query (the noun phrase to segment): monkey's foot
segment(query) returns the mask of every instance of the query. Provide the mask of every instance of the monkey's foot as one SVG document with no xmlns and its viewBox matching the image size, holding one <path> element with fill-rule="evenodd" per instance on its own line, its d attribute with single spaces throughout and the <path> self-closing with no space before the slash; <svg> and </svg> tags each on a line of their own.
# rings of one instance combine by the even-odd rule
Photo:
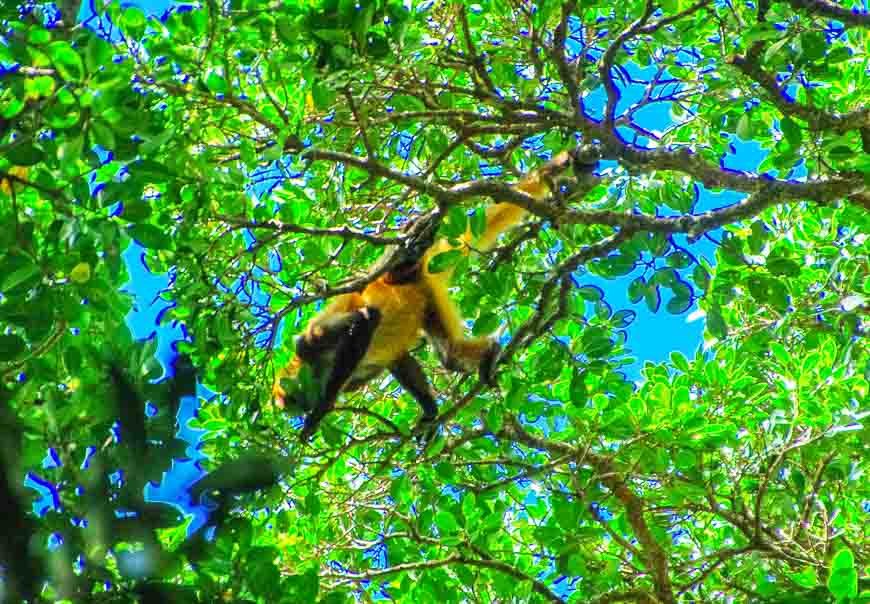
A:
<svg viewBox="0 0 870 604">
<path fill-rule="evenodd" d="M 497 341 L 493 340 L 490 347 L 486 351 L 481 358 L 479 369 L 479 378 L 482 383 L 489 386 L 495 385 L 496 371 L 497 366 L 502 347 Z"/>
</svg>

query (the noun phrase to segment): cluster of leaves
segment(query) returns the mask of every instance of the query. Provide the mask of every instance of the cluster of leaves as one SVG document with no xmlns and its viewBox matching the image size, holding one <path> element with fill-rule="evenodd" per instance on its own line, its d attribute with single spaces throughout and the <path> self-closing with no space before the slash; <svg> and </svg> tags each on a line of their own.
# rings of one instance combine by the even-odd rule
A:
<svg viewBox="0 0 870 604">
<path fill-rule="evenodd" d="M 54 23 L 30 3 L 0 14 L 0 220 L 0 411 L 4 416 L 2 494 L 25 510 L 19 477 L 51 456 L 41 480 L 57 498 L 39 521 L 19 513 L 21 533 L 0 555 L 35 561 L 20 585 L 6 577 L 2 585 L 33 597 L 106 601 L 344 601 L 389 597 L 399 601 L 702 602 L 867 602 L 866 448 L 868 258 L 866 178 L 870 153 L 866 73 L 867 25 L 857 13 L 829 21 L 830 4 L 798 1 L 719 6 L 706 2 L 539 2 L 534 11 L 523 4 L 376 1 L 235 2 L 176 8 L 160 18 L 115 3 L 87 28 L 69 23 L 79 6 L 67 1 L 66 23 Z M 439 368 L 430 350 L 416 350 L 441 396 L 443 433 L 422 453 L 409 435 L 419 410 L 391 381 L 348 395 L 302 456 L 289 417 L 265 403 L 272 375 L 293 353 L 287 343 L 328 296 L 365 285 L 365 273 L 420 215 L 446 208 L 442 236 L 480 231 L 483 206 L 551 152 L 593 142 L 596 155 L 615 164 L 595 178 L 577 173 L 490 255 L 438 259 L 463 275 L 456 301 L 479 335 L 505 324 L 511 334 L 497 388 L 486 389 Z M 205 383 L 228 394 L 230 403 L 203 403 L 194 425 L 209 432 L 201 447 L 214 473 L 191 492 L 217 497 L 215 542 L 186 541 L 186 525 L 144 506 L 141 490 L 182 453 L 171 432 L 179 391 L 144 383 L 157 376 L 152 346 L 134 350 L 122 320 L 130 309 L 122 251 L 132 239 L 146 246 L 152 269 L 173 271 L 175 306 L 164 317 L 185 321 L 193 341 L 181 343 Z M 574 284 L 586 272 L 625 284 L 630 301 L 650 307 L 680 314 L 696 303 L 705 314 L 708 351 L 644 366 L 639 386 L 624 379 L 632 310 L 613 311 L 598 288 Z M 744 203 L 698 215 L 691 182 L 752 194 Z M 761 145 L 766 176 L 726 169 L 735 135 Z M 712 263 L 692 252 L 691 244 L 715 231 L 723 233 Z M 663 104 L 674 118 L 665 130 L 643 124 L 643 110 Z M 127 469 L 127 488 L 102 485 L 105 473 Z M 107 516 L 138 513 L 115 533 Z M 129 372 L 107 371 L 117 357 L 128 359 Z M 84 465 L 89 445 L 99 447 L 98 461 Z M 159 412 L 142 423 L 147 399 Z M 41 551 L 62 539 L 58 555 Z M 35 595 L 44 573 L 51 587 Z M 134 564 L 142 550 L 151 565 Z"/>
</svg>

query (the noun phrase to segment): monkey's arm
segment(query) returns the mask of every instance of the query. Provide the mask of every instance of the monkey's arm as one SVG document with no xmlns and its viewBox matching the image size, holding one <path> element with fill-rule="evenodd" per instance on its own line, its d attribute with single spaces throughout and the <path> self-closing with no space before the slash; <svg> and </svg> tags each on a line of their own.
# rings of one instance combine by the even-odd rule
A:
<svg viewBox="0 0 870 604">
<path fill-rule="evenodd" d="M 329 321 L 322 321 L 317 325 L 320 332 L 317 336 L 304 336 L 301 342 L 296 343 L 298 351 L 300 343 L 303 350 L 299 357 L 315 366 L 315 372 L 327 372 L 322 392 L 314 407 L 306 417 L 301 438 L 306 441 L 317 428 L 321 420 L 333 407 L 338 394 L 357 369 L 369 346 L 374 332 L 381 320 L 381 314 L 378 309 L 371 307 L 363 307 L 350 313 L 332 316 Z M 305 358 L 305 353 L 311 356 Z M 330 356 L 329 351 L 334 351 Z"/>
<path fill-rule="evenodd" d="M 406 391 L 413 395 L 423 410 L 421 421 L 430 421 L 437 416 L 438 408 L 428 380 L 419 363 L 410 354 L 406 354 L 390 367 L 391 374 Z"/>
<path fill-rule="evenodd" d="M 424 444 L 431 440 L 437 429 L 435 422 L 438 412 L 438 408 L 429 382 L 421 366 L 410 354 L 406 354 L 390 367 L 390 371 L 399 384 L 417 400 L 423 412 L 417 424 L 417 428 L 420 442 Z"/>
<path fill-rule="evenodd" d="M 331 410 L 340 391 L 351 378 L 368 350 L 374 332 L 381 320 L 381 314 L 378 309 L 364 306 L 350 310 L 343 310 L 353 306 L 354 300 L 349 296 L 342 300 L 337 300 L 313 320 L 304 334 L 295 338 L 296 354 L 290 364 L 280 372 L 272 393 L 277 403 L 282 406 L 287 395 L 280 383 L 281 378 L 291 377 L 295 379 L 303 365 L 309 366 L 320 389 L 314 401 L 304 401 L 309 397 L 297 395 L 297 406 L 308 411 L 302 433 L 303 440 L 307 439 L 316 429 L 323 417 Z"/>
<path fill-rule="evenodd" d="M 339 335 L 347 332 L 353 317 L 353 311 L 363 306 L 359 294 L 343 294 L 337 297 L 324 309 L 308 322 L 304 334 L 296 338 L 296 353 L 289 363 L 278 371 L 272 389 L 272 398 L 279 407 L 283 407 L 286 393 L 280 382 L 286 378 L 296 379 L 303 363 L 308 363 L 315 370 L 324 363 L 317 358 L 334 350 Z"/>
</svg>

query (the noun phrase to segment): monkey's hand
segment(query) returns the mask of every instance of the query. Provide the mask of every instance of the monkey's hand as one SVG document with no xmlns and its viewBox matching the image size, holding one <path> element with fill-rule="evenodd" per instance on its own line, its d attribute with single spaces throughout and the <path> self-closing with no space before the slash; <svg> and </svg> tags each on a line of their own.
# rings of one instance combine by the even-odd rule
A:
<svg viewBox="0 0 870 604">
<path fill-rule="evenodd" d="M 304 424 L 299 436 L 300 440 L 303 444 L 308 443 L 320 424 L 320 418 L 312 419 L 312 415 L 307 415 L 304 420 Z"/>
<path fill-rule="evenodd" d="M 479 369 L 479 378 L 482 383 L 488 386 L 494 386 L 496 383 L 496 370 L 500 354 L 502 348 L 500 343 L 496 340 L 492 340 L 490 347 L 486 351 L 481 358 Z"/>
<path fill-rule="evenodd" d="M 427 415 L 423 414 L 419 419 L 413 431 L 418 444 L 425 449 L 437 433 L 440 424 L 438 421 L 437 415 Z"/>
</svg>

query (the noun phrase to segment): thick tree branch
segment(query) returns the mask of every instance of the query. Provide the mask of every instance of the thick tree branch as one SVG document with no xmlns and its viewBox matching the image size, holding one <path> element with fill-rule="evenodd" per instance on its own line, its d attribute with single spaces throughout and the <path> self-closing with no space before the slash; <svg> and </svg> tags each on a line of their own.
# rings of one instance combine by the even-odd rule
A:
<svg viewBox="0 0 870 604">
<path fill-rule="evenodd" d="M 460 554 L 454 554 L 445 558 L 413 563 L 398 564 L 382 569 L 371 570 L 359 573 L 327 573 L 321 574 L 321 579 L 331 579 L 343 582 L 353 582 L 368 581 L 390 576 L 404 572 L 423 571 L 458 564 L 482 568 L 488 568 L 507 575 L 524 582 L 531 582 L 533 590 L 547 600 L 556 604 L 562 604 L 562 600 L 555 594 L 542 582 L 524 573 L 507 563 L 492 559 L 482 559 Z"/>
<path fill-rule="evenodd" d="M 807 122 L 811 130 L 830 130 L 840 133 L 852 130 L 858 130 L 870 127 L 870 107 L 866 107 L 844 114 L 833 114 L 816 107 L 790 100 L 784 97 L 784 92 L 777 83 L 773 75 L 764 71 L 756 61 L 747 57 L 736 55 L 730 60 L 740 71 L 757 83 L 767 92 L 772 103 L 785 115 L 797 117 Z"/>
<path fill-rule="evenodd" d="M 594 468 L 601 482 L 604 483 L 625 509 L 626 516 L 642 549 L 644 563 L 650 571 L 655 585 L 655 596 L 661 604 L 674 604 L 676 600 L 669 572 L 669 559 L 667 553 L 655 538 L 644 516 L 644 502 L 628 485 L 626 477 L 609 458 L 587 450 L 582 452 L 582 460 Z M 505 432 L 507 436 L 530 447 L 547 451 L 556 454 L 563 455 L 572 451 L 580 458 L 581 452 L 569 445 L 534 436 L 525 429 L 516 416 L 508 414 L 505 419 Z"/>
<path fill-rule="evenodd" d="M 412 563 L 396 564 L 384 569 L 378 569 L 357 573 L 324 573 L 320 575 L 321 579 L 329 579 L 338 580 L 344 582 L 351 582 L 368 581 L 393 575 L 404 572 L 409 572 L 417 570 L 427 570 L 447 566 L 461 561 L 461 555 L 455 554 L 445 558 Z"/>
<path fill-rule="evenodd" d="M 587 604 L 615 604 L 623 602 L 636 602 L 642 604 L 657 604 L 653 596 L 645 590 L 632 590 L 607 593 L 592 599 L 587 602 Z"/>
<path fill-rule="evenodd" d="M 609 46 L 600 60 L 599 67 L 599 75 L 604 86 L 607 98 L 606 107 L 604 113 L 604 122 L 608 127 L 610 134 L 609 139 L 613 139 L 616 135 L 613 131 L 613 124 L 616 106 L 619 99 L 619 93 L 612 74 L 617 54 L 625 43 L 639 33 L 641 29 L 648 21 L 655 10 L 655 6 L 652 0 L 646 0 L 642 15 L 619 35 Z"/>
<path fill-rule="evenodd" d="M 563 604 L 563 601 L 542 582 L 520 571 L 514 567 L 504 562 L 492 559 L 479 559 L 462 556 L 459 561 L 464 564 L 476 567 L 492 569 L 524 582 L 531 582 L 533 591 L 538 594 L 544 597 L 546 600 L 555 604 Z"/>
<path fill-rule="evenodd" d="M 484 58 L 478 51 L 474 43 L 469 22 L 465 3 L 458 3 L 458 13 L 469 62 L 481 85 L 486 89 L 488 93 L 495 94 L 497 89 L 488 72 Z"/>
<path fill-rule="evenodd" d="M 347 240 L 356 240 L 379 246 L 400 244 L 406 240 L 404 236 L 386 237 L 375 235 L 356 230 L 346 226 L 327 228 L 306 227 L 290 223 L 285 223 L 276 219 L 260 222 L 255 222 L 230 216 L 220 215 L 216 217 L 236 229 L 249 229 L 254 230 L 259 229 L 268 230 L 284 234 L 299 234 L 318 237 L 335 237 Z"/>
<path fill-rule="evenodd" d="M 549 54 L 556 65 L 560 76 L 568 94 L 569 100 L 577 118 L 582 119 L 584 115 L 582 106 L 576 69 L 569 65 L 566 56 L 566 40 L 568 29 L 568 20 L 576 8 L 577 0 L 568 0 L 562 4 L 560 21 L 554 32 L 554 40 Z"/>
<path fill-rule="evenodd" d="M 665 18 L 660 19 L 655 22 L 644 26 L 639 29 L 639 33 L 646 34 L 650 34 L 654 33 L 663 27 L 667 26 L 680 20 L 712 4 L 712 0 L 699 0 L 699 1 L 680 12 Z"/>
<path fill-rule="evenodd" d="M 788 0 L 792 7 L 796 10 L 806 10 L 811 13 L 835 19 L 853 25 L 863 27 L 870 27 L 870 13 L 864 12 L 857 12 L 861 9 L 851 9 L 823 0 Z"/>
</svg>

